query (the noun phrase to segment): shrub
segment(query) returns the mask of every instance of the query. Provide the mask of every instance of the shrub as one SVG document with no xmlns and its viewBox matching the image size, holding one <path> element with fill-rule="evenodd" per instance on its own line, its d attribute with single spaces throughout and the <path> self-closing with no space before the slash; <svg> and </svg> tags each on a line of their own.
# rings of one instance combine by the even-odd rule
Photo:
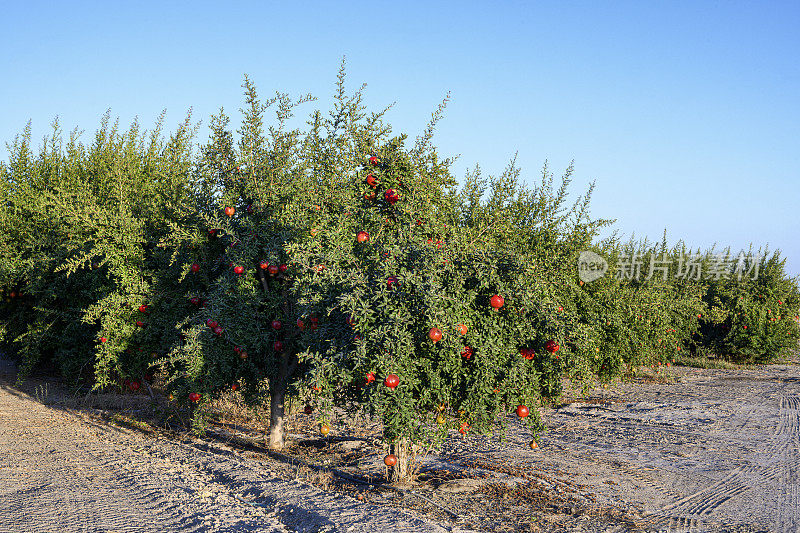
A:
<svg viewBox="0 0 800 533">
<path fill-rule="evenodd" d="M 785 272 L 785 260 L 776 252 L 771 255 L 758 253 L 742 257 L 741 269 L 745 274 L 740 277 L 738 273 L 710 282 L 705 298 L 709 306 L 718 310 L 719 320 L 715 322 L 703 321 L 700 343 L 705 353 L 711 353 L 726 360 L 739 363 L 765 363 L 772 362 L 797 350 L 800 331 L 798 320 L 800 305 L 800 292 L 797 279 L 789 278 Z"/>
<path fill-rule="evenodd" d="M 46 140 L 38 159 L 29 152 L 29 132 L 12 146 L 11 164 L 1 169 L 10 208 L 3 220 L 5 246 L 17 251 L 3 263 L 3 279 L 25 281 L 31 305 L 18 307 L 4 320 L 7 344 L 23 360 L 23 377 L 43 358 L 55 361 L 63 375 L 106 386 L 122 378 L 139 378 L 146 364 L 134 345 L 139 306 L 147 303 L 152 281 L 170 257 L 156 246 L 192 196 L 189 118 L 167 144 L 160 139 L 160 120 L 147 145 L 136 123 L 124 134 L 118 133 L 116 125 L 109 127 L 107 114 L 90 147 L 79 143 L 74 131 L 64 152 L 56 125 L 53 137 Z"/>
</svg>

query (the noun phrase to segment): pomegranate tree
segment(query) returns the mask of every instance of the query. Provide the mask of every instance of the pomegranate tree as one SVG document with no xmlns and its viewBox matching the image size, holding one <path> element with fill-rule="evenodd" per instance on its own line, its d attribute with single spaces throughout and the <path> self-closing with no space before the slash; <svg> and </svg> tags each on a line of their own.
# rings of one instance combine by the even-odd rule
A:
<svg viewBox="0 0 800 533">
<path fill-rule="evenodd" d="M 326 239 L 291 243 L 286 248 L 299 267 L 294 288 L 300 301 L 309 301 L 309 309 L 325 319 L 322 333 L 303 331 L 297 343 L 308 387 L 315 387 L 320 419 L 327 421 L 333 406 L 357 405 L 382 421 L 390 455 L 397 459 L 390 465 L 393 479 L 408 477 L 415 446 L 438 446 L 450 429 L 466 433 L 495 431 L 497 422 L 514 413 L 518 406 L 540 406 L 544 396 L 556 396 L 563 361 L 547 347 L 547 342 L 563 343 L 563 327 L 557 313 L 542 309 L 541 302 L 554 300 L 548 281 L 536 278 L 525 257 L 506 249 L 485 249 L 459 220 L 460 199 L 448 191 L 453 181 L 446 168 L 432 153 L 404 149 L 402 137 L 372 147 L 337 187 L 319 191 L 324 197 L 323 209 L 315 212 L 314 226 L 326 228 Z M 516 417 L 536 434 L 542 429 L 538 409 L 525 407 L 525 415 Z M 370 240 L 353 240 L 359 232 L 369 233 Z M 373 198 L 363 196 L 374 188 L 380 193 Z M 321 262 L 328 267 L 320 272 L 312 267 Z M 530 350 L 531 357 L 519 356 L 522 348 Z"/>
</svg>

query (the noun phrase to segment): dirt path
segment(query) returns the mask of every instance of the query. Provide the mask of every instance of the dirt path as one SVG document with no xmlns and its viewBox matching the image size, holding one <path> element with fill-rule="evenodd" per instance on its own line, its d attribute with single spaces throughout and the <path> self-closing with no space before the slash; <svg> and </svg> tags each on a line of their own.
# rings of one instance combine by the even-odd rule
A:
<svg viewBox="0 0 800 533">
<path fill-rule="evenodd" d="M 454 468 L 466 478 L 468 469 L 504 472 L 521 481 L 517 490 L 451 492 L 438 482 L 421 482 L 417 490 L 462 516 L 462 524 L 489 531 L 674 532 L 800 532 L 800 366 L 793 364 L 730 370 L 670 369 L 676 383 L 636 383 L 592 390 L 588 397 L 545 412 L 548 429 L 538 450 L 529 449 L 530 434 L 513 418 L 506 442 L 478 435 L 463 438 L 454 432 L 441 453 L 426 458 L 430 471 Z M 67 531 L 460 531 L 446 520 L 424 519 L 396 507 L 397 503 L 371 495 L 384 505 L 371 504 L 292 480 L 292 469 L 210 440 L 171 441 L 96 422 L 82 414 L 44 406 L 0 380 L 0 532 Z M 354 474 L 382 474 L 382 449 L 364 443 L 336 468 Z M 315 461 L 334 457 L 344 442 L 330 441 L 315 453 Z"/>
<path fill-rule="evenodd" d="M 677 369 L 678 384 L 631 384 L 593 391 L 588 401 L 576 402 L 549 411 L 545 417 L 550 430 L 542 440 L 539 452 L 525 448 L 529 437 L 521 430 L 511 432 L 509 442 L 501 446 L 477 437 L 465 443 L 451 441 L 446 452 L 450 461 L 469 453 L 489 461 L 523 464 L 535 475 L 546 475 L 579 494 L 591 494 L 599 501 L 639 509 L 642 529 L 674 532 L 763 531 L 787 533 L 800 531 L 800 369 L 797 365 L 776 365 L 740 370 L 703 370 L 687 368 Z"/>
<path fill-rule="evenodd" d="M 223 445 L 197 441 L 174 442 L 95 422 L 78 414 L 45 406 L 12 388 L 0 375 L 0 533 L 164 531 L 213 532 L 331 531 L 364 532 L 393 531 L 434 532 L 455 531 L 396 509 L 366 504 L 289 479 L 260 462 L 251 461 Z"/>
</svg>

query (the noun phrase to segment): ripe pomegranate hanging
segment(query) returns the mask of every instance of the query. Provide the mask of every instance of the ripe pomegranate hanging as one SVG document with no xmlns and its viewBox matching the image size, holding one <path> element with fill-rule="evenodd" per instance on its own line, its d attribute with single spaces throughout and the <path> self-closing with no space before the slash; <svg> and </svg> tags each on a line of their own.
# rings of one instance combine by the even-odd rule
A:
<svg viewBox="0 0 800 533">
<path fill-rule="evenodd" d="M 492 296 L 490 300 L 490 306 L 497 310 L 504 306 L 504 299 L 502 296 L 495 294 L 497 295 Z"/>
<path fill-rule="evenodd" d="M 390 205 L 394 205 L 400 198 L 398 193 L 393 189 L 388 189 L 384 194 L 385 199 Z"/>
</svg>

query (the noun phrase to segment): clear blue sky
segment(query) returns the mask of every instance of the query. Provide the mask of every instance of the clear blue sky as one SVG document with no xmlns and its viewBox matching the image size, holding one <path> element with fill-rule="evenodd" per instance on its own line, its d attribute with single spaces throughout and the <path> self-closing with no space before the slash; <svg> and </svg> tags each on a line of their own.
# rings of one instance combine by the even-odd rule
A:
<svg viewBox="0 0 800 533">
<path fill-rule="evenodd" d="M 729 245 L 737 250 L 751 243 L 783 249 L 792 275 L 800 272 L 800 2 L 617 1 L 609 2 L 318 2 L 300 3 L 234 2 L 145 2 L 6 2 L 0 20 L 0 140 L 7 143 L 32 119 L 35 140 L 48 133 L 48 125 L 57 114 L 66 132 L 78 125 L 89 142 L 106 108 L 127 127 L 135 115 L 149 129 L 165 107 L 170 130 L 183 119 L 189 106 L 203 122 L 222 105 L 238 120 L 242 75 L 248 73 L 264 96 L 280 90 L 296 95 L 309 92 L 321 99 L 305 108 L 328 107 L 341 57 L 346 56 L 351 90 L 366 82 L 367 103 L 375 110 L 396 101 L 388 117 L 396 131 L 418 135 L 448 90 L 453 98 L 434 139 L 443 155 L 461 155 L 454 169 L 459 179 L 478 162 L 487 173 L 500 173 L 517 150 L 526 182 L 535 183 L 545 159 L 558 176 L 573 158 L 576 166 L 573 192 L 580 193 L 590 181 L 597 180 L 592 215 L 616 219 L 620 232 L 659 239 L 663 229 L 694 246 Z"/>
</svg>

